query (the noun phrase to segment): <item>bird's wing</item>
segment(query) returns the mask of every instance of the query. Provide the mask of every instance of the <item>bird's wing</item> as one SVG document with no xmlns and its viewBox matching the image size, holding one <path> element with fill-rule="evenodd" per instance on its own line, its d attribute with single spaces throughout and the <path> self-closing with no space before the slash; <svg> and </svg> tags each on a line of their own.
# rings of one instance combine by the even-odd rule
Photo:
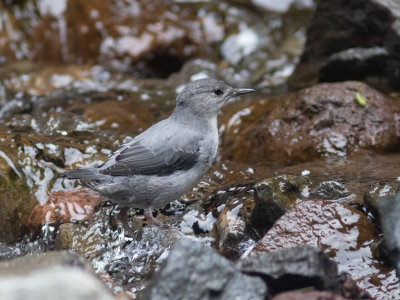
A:
<svg viewBox="0 0 400 300">
<path fill-rule="evenodd" d="M 106 167 L 101 169 L 99 173 L 115 176 L 144 175 L 159 175 L 161 176 L 170 174 L 180 170 L 186 170 L 191 168 L 198 161 L 200 148 L 200 140 L 198 136 L 194 134 L 190 136 L 185 135 L 184 138 L 172 137 L 167 135 L 155 141 L 149 146 L 142 140 L 135 140 L 130 143 L 115 156 L 115 163 Z"/>
</svg>

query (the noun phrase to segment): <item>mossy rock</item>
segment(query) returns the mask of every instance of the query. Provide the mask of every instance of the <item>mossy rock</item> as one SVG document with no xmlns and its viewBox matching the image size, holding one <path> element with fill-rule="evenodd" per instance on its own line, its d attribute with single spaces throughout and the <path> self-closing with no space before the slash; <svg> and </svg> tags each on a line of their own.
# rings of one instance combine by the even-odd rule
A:
<svg viewBox="0 0 400 300">
<path fill-rule="evenodd" d="M 36 199 L 31 194 L 30 189 L 25 180 L 23 173 L 19 171 L 5 153 L 1 151 L 0 160 L 0 237 L 0 241 L 8 243 L 14 242 L 16 238 L 22 234 L 22 220 L 27 217 L 37 203 Z"/>
</svg>

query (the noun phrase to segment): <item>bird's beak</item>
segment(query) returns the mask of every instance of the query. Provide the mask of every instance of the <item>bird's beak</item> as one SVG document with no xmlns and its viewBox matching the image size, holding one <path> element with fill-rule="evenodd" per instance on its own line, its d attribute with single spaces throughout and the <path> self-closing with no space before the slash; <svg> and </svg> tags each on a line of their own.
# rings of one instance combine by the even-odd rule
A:
<svg viewBox="0 0 400 300">
<path fill-rule="evenodd" d="M 255 91 L 254 89 L 244 88 L 235 88 L 234 90 L 233 88 L 232 96 L 237 96 L 245 94 L 251 93 Z"/>
</svg>

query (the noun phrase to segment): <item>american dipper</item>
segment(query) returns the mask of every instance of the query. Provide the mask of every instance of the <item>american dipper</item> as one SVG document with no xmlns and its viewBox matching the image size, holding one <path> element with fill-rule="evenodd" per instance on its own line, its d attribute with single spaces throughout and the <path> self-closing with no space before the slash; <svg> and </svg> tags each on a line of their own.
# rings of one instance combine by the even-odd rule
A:
<svg viewBox="0 0 400 300">
<path fill-rule="evenodd" d="M 63 173 L 64 176 L 70 179 L 79 179 L 81 184 L 99 193 L 109 200 L 122 207 L 120 215 L 125 229 L 131 233 L 126 217 L 126 212 L 129 207 L 145 209 L 145 218 L 152 223 L 162 226 L 162 223 L 153 217 L 152 210 L 162 208 L 167 204 L 179 198 L 195 186 L 210 167 L 217 153 L 218 141 L 217 114 L 222 107 L 231 97 L 254 92 L 253 89 L 234 88 L 219 80 L 213 79 L 200 79 L 187 84 L 176 100 L 176 106 L 171 116 L 155 124 L 129 142 L 120 147 L 107 161 L 95 168 L 75 169 Z"/>
</svg>

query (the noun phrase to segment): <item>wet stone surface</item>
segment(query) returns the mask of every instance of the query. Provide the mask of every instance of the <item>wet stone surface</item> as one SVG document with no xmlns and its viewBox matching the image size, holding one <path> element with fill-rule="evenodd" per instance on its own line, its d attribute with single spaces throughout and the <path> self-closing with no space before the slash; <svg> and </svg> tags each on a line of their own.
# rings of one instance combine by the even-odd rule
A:
<svg viewBox="0 0 400 300">
<path fill-rule="evenodd" d="M 230 159 L 253 163 L 263 161 L 278 161 L 292 164 L 312 160 L 318 157 L 331 156 L 342 157 L 366 150 L 382 151 L 395 149 L 399 146 L 400 126 L 400 105 L 398 101 L 384 95 L 362 83 L 356 82 L 345 82 L 343 83 L 320 84 L 283 97 L 260 100 L 230 115 L 223 133 L 222 140 L 223 157 Z M 361 94 L 368 99 L 366 106 L 362 106 L 356 101 L 357 92 Z"/>
<path fill-rule="evenodd" d="M 371 245 L 378 237 L 373 223 L 359 211 L 351 207 L 338 203 L 319 201 L 305 201 L 298 204 L 279 219 L 263 238 L 259 242 L 253 250 L 254 253 L 275 251 L 279 249 L 284 249 L 297 245 L 305 244 L 322 248 L 327 250 L 329 255 L 338 263 L 340 272 L 348 272 L 357 282 L 359 286 L 365 289 L 374 297 L 383 297 L 383 295 L 399 296 L 398 281 L 392 270 L 383 268 L 372 256 Z"/>
<path fill-rule="evenodd" d="M 276 220 L 289 210 L 301 199 L 307 196 L 307 192 L 311 183 L 307 176 L 292 176 L 282 175 L 276 177 L 267 179 L 257 183 L 254 187 L 255 191 L 254 197 L 255 199 L 256 205 L 252 214 L 252 222 L 255 227 L 265 231 L 272 227 Z"/>
<path fill-rule="evenodd" d="M 96 205 L 100 203 L 101 199 L 98 194 L 94 194 L 87 190 L 82 191 L 76 190 L 78 191 L 57 191 L 51 194 L 46 204 L 42 205 L 39 204 L 34 207 L 27 219 L 23 220 L 23 224 L 32 231 L 35 232 L 39 228 L 46 224 L 51 224 L 57 226 L 61 224 L 79 221 L 80 222 L 84 222 L 90 219 L 94 211 Z"/>
<path fill-rule="evenodd" d="M 379 223 L 380 218 L 379 217 L 379 212 L 378 212 L 380 204 L 385 198 L 390 196 L 394 196 L 394 195 L 396 191 L 396 185 L 384 184 L 376 184 L 374 185 L 373 185 L 371 190 L 366 192 L 364 195 L 363 199 L 363 203 L 368 211 L 372 214 L 373 218 Z M 383 217 L 386 214 L 382 214 Z"/>
</svg>

